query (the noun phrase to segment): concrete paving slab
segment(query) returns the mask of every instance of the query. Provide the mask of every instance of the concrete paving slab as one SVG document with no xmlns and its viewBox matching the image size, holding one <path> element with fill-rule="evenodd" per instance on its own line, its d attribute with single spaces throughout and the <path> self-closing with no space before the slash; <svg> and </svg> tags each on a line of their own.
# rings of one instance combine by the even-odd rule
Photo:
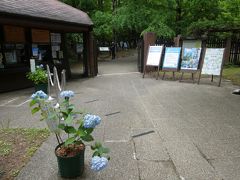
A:
<svg viewBox="0 0 240 180">
<path fill-rule="evenodd" d="M 159 162 L 143 161 L 138 161 L 140 173 L 140 179 L 143 180 L 157 180 L 155 179 L 162 180 L 180 180 L 179 176 L 177 174 L 174 170 L 174 166 L 171 162 L 167 161 L 163 162 Z"/>
<path fill-rule="evenodd" d="M 167 161 L 170 159 L 168 154 L 161 138 L 153 129 L 132 129 L 132 132 L 133 136 L 136 135 L 133 138 L 135 148 L 136 152 L 136 158 L 139 160 L 160 161 Z M 148 132 L 152 132 L 153 133 L 148 133 Z"/>
<path fill-rule="evenodd" d="M 239 180 L 240 178 L 240 159 L 239 157 L 237 158 L 229 158 L 221 159 L 211 160 L 211 163 L 219 174 L 223 177 L 224 180 Z"/>
<path fill-rule="evenodd" d="M 198 180 L 221 180 L 222 178 L 216 173 L 214 169 L 208 161 L 202 157 L 197 149 L 192 143 L 188 142 L 165 142 L 166 146 L 170 156 L 173 162 L 176 167 L 176 169 L 180 176 L 181 176 L 185 179 Z"/>
<path fill-rule="evenodd" d="M 237 139 L 219 140 L 205 142 L 199 143 L 201 142 L 197 142 L 196 146 L 197 146 L 207 159 L 212 160 L 226 158 L 226 157 L 233 158 L 235 157 L 236 158 L 240 157 L 240 153 L 239 149 L 240 149 L 239 139 L 237 137 Z"/>
</svg>

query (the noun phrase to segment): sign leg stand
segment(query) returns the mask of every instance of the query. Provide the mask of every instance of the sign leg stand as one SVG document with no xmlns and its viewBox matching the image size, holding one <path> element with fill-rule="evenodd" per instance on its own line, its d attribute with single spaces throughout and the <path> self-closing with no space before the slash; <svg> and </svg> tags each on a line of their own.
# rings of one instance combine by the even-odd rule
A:
<svg viewBox="0 0 240 180">
<path fill-rule="evenodd" d="M 162 81 L 165 77 L 165 71 L 162 78 Z"/>
<path fill-rule="evenodd" d="M 159 65 L 157 70 L 158 72 L 157 71 L 157 75 L 156 80 L 158 80 L 160 72 L 159 71 L 160 70 L 159 67 Z"/>
<path fill-rule="evenodd" d="M 184 73 L 183 71 L 179 80 L 179 83 L 180 81 L 181 83 Z"/>
<path fill-rule="evenodd" d="M 194 77 L 194 73 L 192 73 L 192 78 L 193 84 L 195 82 Z"/>
<path fill-rule="evenodd" d="M 213 76 L 212 74 L 211 81 L 212 83 L 213 81 Z"/>
</svg>

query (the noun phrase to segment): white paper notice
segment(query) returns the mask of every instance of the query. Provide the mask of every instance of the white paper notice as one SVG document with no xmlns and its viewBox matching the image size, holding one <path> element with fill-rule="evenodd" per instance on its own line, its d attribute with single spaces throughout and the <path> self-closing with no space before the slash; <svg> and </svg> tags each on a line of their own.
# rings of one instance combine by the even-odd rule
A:
<svg viewBox="0 0 240 180">
<path fill-rule="evenodd" d="M 207 48 L 206 51 L 204 60 L 201 74 L 216 75 L 220 75 L 221 71 L 222 64 L 224 51 L 224 48 Z"/>
<path fill-rule="evenodd" d="M 167 68 L 176 69 L 178 68 L 179 60 L 180 56 L 181 48 L 173 48 L 167 47 L 169 48 L 166 48 L 164 60 L 163 64 L 163 68 Z"/>
<path fill-rule="evenodd" d="M 163 46 L 149 46 L 148 57 L 147 56 L 147 61 L 146 65 L 151 66 L 159 66 L 162 53 Z"/>
<path fill-rule="evenodd" d="M 35 59 L 30 59 L 30 64 L 31 72 L 35 72 L 36 71 L 35 64 Z"/>
</svg>

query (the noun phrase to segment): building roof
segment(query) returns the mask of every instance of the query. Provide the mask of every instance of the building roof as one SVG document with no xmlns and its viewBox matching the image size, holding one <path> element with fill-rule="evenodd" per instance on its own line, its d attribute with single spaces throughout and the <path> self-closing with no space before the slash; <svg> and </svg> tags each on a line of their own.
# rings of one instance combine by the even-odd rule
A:
<svg viewBox="0 0 240 180">
<path fill-rule="evenodd" d="M 57 0 L 0 0 L 0 14 L 8 14 L 13 15 L 24 16 L 49 20 L 64 22 L 82 25 L 89 26 L 93 25 L 92 21 L 86 13 L 82 11 L 72 7 Z"/>
</svg>

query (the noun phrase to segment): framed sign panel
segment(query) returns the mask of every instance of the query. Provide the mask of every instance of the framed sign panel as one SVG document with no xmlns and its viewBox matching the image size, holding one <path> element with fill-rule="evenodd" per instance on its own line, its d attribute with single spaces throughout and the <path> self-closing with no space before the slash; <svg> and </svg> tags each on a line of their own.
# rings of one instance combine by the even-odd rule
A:
<svg viewBox="0 0 240 180">
<path fill-rule="evenodd" d="M 182 48 L 184 49 L 187 48 L 201 48 L 202 44 L 202 41 L 200 40 L 183 40 Z"/>
<path fill-rule="evenodd" d="M 200 59 L 201 52 L 201 48 L 184 48 L 183 52 L 183 56 L 181 64 L 181 70 L 187 70 L 194 71 L 198 70 L 198 67 Z"/>
<path fill-rule="evenodd" d="M 149 66 L 159 66 L 162 53 L 163 46 L 149 46 L 148 55 L 146 65 Z"/>
<path fill-rule="evenodd" d="M 162 54 L 163 48 L 163 46 L 149 46 L 148 51 L 147 59 L 146 61 L 146 65 L 144 67 L 144 71 L 143 78 L 144 78 L 146 71 L 146 67 L 148 66 L 157 67 L 158 70 L 158 74 L 156 79 L 158 79 L 159 73 L 159 68 Z"/>
<path fill-rule="evenodd" d="M 24 43 L 25 41 L 25 32 L 24 28 L 15 26 L 12 26 L 4 25 L 4 31 L 5 37 L 5 41 L 9 43 L 9 42 L 12 43 Z"/>
<path fill-rule="evenodd" d="M 200 81 L 201 75 L 203 74 L 208 75 L 212 75 L 212 82 L 213 80 L 213 76 L 220 76 L 219 85 L 220 87 L 221 79 L 222 75 L 223 63 L 224 48 L 207 48 L 205 52 L 205 54 L 202 66 L 200 76 L 199 74 L 199 79 L 198 84 Z"/>
<path fill-rule="evenodd" d="M 168 69 L 171 71 L 172 70 L 176 70 L 178 69 L 180 57 L 181 49 L 180 47 L 167 47 L 165 51 L 165 55 L 163 63 L 163 69 L 169 70 Z"/>
<path fill-rule="evenodd" d="M 214 75 L 220 75 L 222 67 L 223 57 L 224 52 L 224 48 L 207 48 L 206 50 L 204 59 L 202 69 L 201 74 Z"/>
<path fill-rule="evenodd" d="M 32 29 L 32 42 L 35 43 L 49 43 L 50 41 L 50 32 L 47 30 L 36 29 Z"/>
</svg>

